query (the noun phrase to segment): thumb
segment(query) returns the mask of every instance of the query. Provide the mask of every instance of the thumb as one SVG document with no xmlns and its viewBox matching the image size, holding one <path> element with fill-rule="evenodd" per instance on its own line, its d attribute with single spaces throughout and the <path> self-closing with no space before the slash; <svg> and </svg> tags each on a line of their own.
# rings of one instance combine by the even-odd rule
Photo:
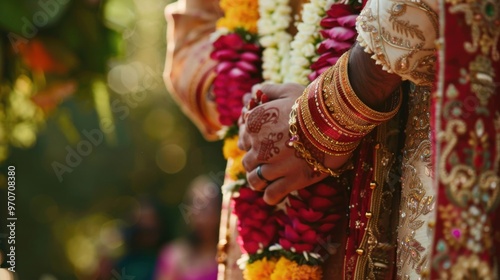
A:
<svg viewBox="0 0 500 280">
<path fill-rule="evenodd" d="M 263 84 L 260 86 L 260 90 L 268 96 L 270 100 L 279 99 L 284 98 L 290 96 L 295 96 L 299 95 L 303 92 L 304 88 L 302 85 L 293 83 L 288 83 L 286 84 Z"/>
</svg>

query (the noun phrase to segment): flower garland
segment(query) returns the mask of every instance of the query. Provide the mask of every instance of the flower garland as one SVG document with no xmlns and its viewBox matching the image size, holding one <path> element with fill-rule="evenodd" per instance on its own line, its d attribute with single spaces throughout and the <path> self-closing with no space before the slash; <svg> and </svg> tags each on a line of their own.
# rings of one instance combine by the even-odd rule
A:
<svg viewBox="0 0 500 280">
<path fill-rule="evenodd" d="M 319 45 L 317 52 L 320 56 L 310 67 L 313 72 L 307 77 L 312 81 L 331 66 L 335 64 L 342 54 L 349 50 L 355 42 L 357 35 L 356 28 L 355 30 L 356 19 L 360 11 L 360 6 L 355 6 L 347 4 L 338 3 L 333 5 L 327 12 L 326 17 L 321 20 L 320 25 L 324 29 L 320 31 L 323 40 Z"/>
<path fill-rule="evenodd" d="M 218 29 L 215 34 L 213 45 L 214 49 L 211 54 L 211 58 L 219 62 L 215 70 L 216 74 L 213 84 L 213 91 L 219 115 L 219 120 L 221 124 L 228 127 L 235 126 L 243 107 L 242 98 L 245 93 L 250 92 L 252 85 L 262 82 L 261 69 L 261 49 L 256 40 L 257 21 L 259 17 L 258 10 L 258 0 L 220 0 L 220 6 L 224 12 L 225 16 L 218 20 L 217 25 Z"/>
<path fill-rule="evenodd" d="M 228 167 L 226 173 L 233 182 L 224 188 L 232 193 L 234 214 L 238 217 L 238 242 L 242 250 L 248 258 L 243 265 L 247 268 L 244 272 L 245 279 L 268 279 L 276 267 L 276 259 L 270 256 L 267 248 L 278 241 L 278 221 L 274 215 L 275 207 L 266 204 L 263 199 L 263 193 L 254 191 L 246 186 L 245 171 L 242 165 L 242 158 L 245 153 L 237 148 L 238 141 L 236 124 L 242 109 L 242 97 L 245 93 L 250 92 L 253 85 L 262 82 L 261 72 L 261 49 L 257 42 L 257 22 L 259 15 L 258 0 L 221 0 L 220 5 L 225 15 L 217 23 L 218 28 L 214 35 L 215 39 L 213 43 L 214 50 L 211 54 L 211 58 L 219 62 L 215 69 L 216 75 L 213 85 L 213 91 L 221 124 L 227 127 L 223 149 L 224 156 L 228 161 Z"/>
<path fill-rule="evenodd" d="M 311 2 L 304 5 L 302 15 L 302 22 L 298 23 L 297 28 L 298 32 L 295 36 L 291 44 L 291 51 L 289 57 L 291 57 L 290 65 L 288 73 L 285 76 L 285 82 L 293 82 L 305 85 L 309 83 L 308 75 L 312 74 L 312 70 L 310 69 L 311 63 L 317 59 L 318 55 L 316 51 L 316 46 L 321 42 L 320 31 L 321 29 L 320 22 L 335 0 L 311 0 Z"/>
<path fill-rule="evenodd" d="M 264 49 L 263 54 L 263 76 L 264 80 L 276 83 L 282 83 L 284 78 L 283 70 L 288 69 L 290 46 L 293 37 L 287 31 L 291 22 L 291 8 L 289 5 L 289 0 L 259 0 L 259 11 L 260 17 L 257 23 L 259 38 L 259 42 Z"/>
<path fill-rule="evenodd" d="M 261 72 L 264 80 L 279 83 L 286 81 L 300 83 L 306 85 L 313 79 L 336 61 L 340 55 L 352 45 L 355 35 L 352 12 L 347 4 L 333 5 L 333 0 L 313 0 L 303 7 L 302 21 L 297 26 L 298 32 L 293 41 L 287 30 L 291 21 L 291 9 L 287 0 L 259 0 L 257 16 L 256 0 L 221 0 L 221 7 L 226 15 L 217 22 L 218 29 L 211 58 L 218 61 L 213 89 L 222 125 L 234 127 L 242 108 L 241 96 L 251 90 L 251 86 L 262 81 Z M 234 213 L 238 218 L 238 241 L 244 254 L 239 262 L 244 269 L 243 274 L 245 280 L 262 279 L 280 280 L 291 279 L 322 279 L 321 263 L 325 255 L 332 252 L 331 248 L 319 246 L 318 242 L 330 241 L 336 222 L 340 219 L 339 210 L 342 209 L 343 193 L 337 192 L 338 179 L 330 178 L 288 196 L 287 203 L 283 210 L 267 205 L 263 199 L 263 193 L 251 190 L 246 186 L 244 169 L 241 163 L 244 152 L 237 148 L 236 129 L 229 129 L 226 133 L 225 142 L 223 150 L 225 158 L 230 162 L 227 171 L 229 178 L 236 182 L 232 184 Z M 261 61 L 261 49 L 256 43 L 256 29 L 260 30 L 258 43 L 264 48 Z"/>
</svg>

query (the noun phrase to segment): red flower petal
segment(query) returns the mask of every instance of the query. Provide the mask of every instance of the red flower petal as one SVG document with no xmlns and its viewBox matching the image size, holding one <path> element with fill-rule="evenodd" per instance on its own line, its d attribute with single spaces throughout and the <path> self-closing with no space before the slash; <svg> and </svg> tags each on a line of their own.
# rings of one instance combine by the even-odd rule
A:
<svg viewBox="0 0 500 280">
<path fill-rule="evenodd" d="M 249 254 L 255 254 L 260 248 L 258 243 L 256 242 L 250 241 L 248 242 L 244 242 L 243 245 L 244 250 Z"/>
<path fill-rule="evenodd" d="M 296 242 L 300 241 L 300 237 L 298 233 L 296 232 L 295 231 L 290 225 L 286 225 L 285 228 L 284 237 L 288 240 L 292 242 Z"/>
<path fill-rule="evenodd" d="M 306 205 L 303 201 L 296 197 L 290 196 L 289 197 L 290 206 L 295 209 L 298 209 L 306 207 Z"/>
<path fill-rule="evenodd" d="M 257 54 L 253 52 L 245 52 L 241 54 L 241 59 L 252 63 L 260 60 L 260 56 Z"/>
<path fill-rule="evenodd" d="M 356 24 L 356 20 L 358 16 L 359 15 L 348 15 L 346 16 L 340 17 L 337 19 L 340 24 L 345 27 L 347 27 L 354 28 Z"/>
<path fill-rule="evenodd" d="M 322 224 L 323 223 L 325 223 L 334 222 L 340 219 L 341 217 L 342 216 L 336 213 L 333 214 L 326 215 L 323 219 L 321 219 Z"/>
<path fill-rule="evenodd" d="M 310 230 L 300 235 L 302 236 L 302 240 L 310 244 L 314 244 L 318 242 L 317 237 L 316 231 Z"/>
<path fill-rule="evenodd" d="M 254 65 L 248 62 L 241 60 L 236 63 L 236 67 L 237 67 L 242 70 L 246 72 L 248 72 L 253 73 L 258 71 L 257 67 Z"/>
<path fill-rule="evenodd" d="M 223 61 L 219 63 L 216 68 L 216 72 L 219 74 L 223 73 L 227 73 L 228 71 L 234 67 L 234 64 L 230 62 L 226 61 Z"/>
<path fill-rule="evenodd" d="M 239 59 L 239 55 L 236 51 L 229 49 L 220 49 L 212 52 L 210 56 L 212 59 L 221 61 L 222 60 L 230 60 L 234 61 Z"/>
<path fill-rule="evenodd" d="M 332 231 L 335 226 L 335 224 L 331 223 L 327 223 L 320 225 L 317 229 L 318 232 L 324 233 L 328 233 Z"/>
<path fill-rule="evenodd" d="M 321 43 L 319 49 L 318 47 L 318 52 L 322 53 L 331 50 L 338 52 L 344 52 L 348 50 L 352 45 L 352 43 L 350 42 L 337 41 L 332 39 L 327 39 Z"/>
<path fill-rule="evenodd" d="M 293 227 L 296 231 L 301 233 L 307 231 L 311 229 L 311 226 L 303 223 L 298 219 L 293 219 L 292 226 L 293 224 Z"/>
<path fill-rule="evenodd" d="M 334 187 L 328 184 L 319 183 L 315 185 L 315 186 L 312 190 L 315 195 L 320 196 L 329 197 L 334 195 L 338 193 L 337 189 Z"/>
<path fill-rule="evenodd" d="M 320 32 L 324 38 L 334 39 L 338 41 L 344 41 L 353 40 L 357 36 L 357 32 L 354 30 L 350 28 L 342 27 L 334 27 L 330 29 L 321 30 Z"/>
<path fill-rule="evenodd" d="M 299 216 L 304 220 L 311 223 L 317 221 L 323 217 L 323 213 L 314 211 L 315 210 L 309 209 L 299 209 Z"/>
<path fill-rule="evenodd" d="M 292 248 L 292 243 L 286 239 L 282 238 L 279 239 L 279 244 L 286 250 L 290 250 L 291 246 Z"/>
<path fill-rule="evenodd" d="M 299 253 L 305 252 L 309 252 L 313 251 L 314 247 L 314 245 L 303 243 L 296 243 L 292 244 L 292 247 L 295 248 L 296 252 Z"/>
<path fill-rule="evenodd" d="M 332 202 L 328 199 L 324 197 L 316 196 L 309 198 L 308 205 L 309 203 L 310 207 L 316 210 L 323 211 L 325 211 L 333 208 L 333 206 Z"/>
</svg>

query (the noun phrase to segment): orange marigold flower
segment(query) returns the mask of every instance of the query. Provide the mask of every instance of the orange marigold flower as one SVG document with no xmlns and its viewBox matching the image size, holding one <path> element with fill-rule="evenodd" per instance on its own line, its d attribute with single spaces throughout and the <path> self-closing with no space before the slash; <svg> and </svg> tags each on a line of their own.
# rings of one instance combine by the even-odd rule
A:
<svg viewBox="0 0 500 280">
<path fill-rule="evenodd" d="M 224 140 L 223 151 L 223 155 L 225 159 L 242 157 L 245 153 L 245 152 L 239 149 L 237 145 L 238 145 L 238 136 L 233 136 L 235 137 L 227 138 Z"/>
<path fill-rule="evenodd" d="M 281 257 L 276 264 L 275 270 L 271 277 L 271 280 L 318 280 L 322 279 L 322 271 L 320 266 L 301 265 L 284 257 Z"/>
<path fill-rule="evenodd" d="M 233 31 L 237 28 L 242 28 L 252 33 L 257 33 L 257 22 L 259 18 L 258 7 L 258 0 L 239 0 L 235 1 L 229 0 L 221 0 L 220 5 L 223 11 L 225 16 L 217 21 L 217 28 L 226 28 L 230 31 Z"/>
<path fill-rule="evenodd" d="M 233 158 L 232 157 L 233 161 L 231 161 L 226 171 L 230 178 L 230 179 L 234 180 L 238 180 L 241 176 L 245 174 L 245 170 L 243 166 L 242 161 L 243 155 L 240 156 Z"/>
<path fill-rule="evenodd" d="M 258 260 L 246 265 L 245 269 L 243 272 L 243 276 L 245 280 L 269 280 L 276 266 L 276 260 L 272 259 L 268 259 L 265 257 L 262 259 Z"/>
</svg>

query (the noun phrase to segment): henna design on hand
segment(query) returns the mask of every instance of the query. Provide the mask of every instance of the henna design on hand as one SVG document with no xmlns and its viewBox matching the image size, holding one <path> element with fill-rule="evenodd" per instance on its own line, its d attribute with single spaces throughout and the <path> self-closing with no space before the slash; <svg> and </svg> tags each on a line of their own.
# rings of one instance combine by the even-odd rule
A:
<svg viewBox="0 0 500 280">
<path fill-rule="evenodd" d="M 261 107 L 257 107 L 250 114 L 248 117 L 247 124 L 246 128 L 249 133 L 259 133 L 263 125 L 270 123 L 276 124 L 278 120 L 279 116 L 279 111 L 277 108 L 273 107 L 266 109 Z"/>
<path fill-rule="evenodd" d="M 258 156 L 257 159 L 261 161 L 267 161 L 275 155 L 280 153 L 280 148 L 275 145 L 278 142 L 283 138 L 283 133 L 270 133 L 261 143 Z"/>
</svg>

